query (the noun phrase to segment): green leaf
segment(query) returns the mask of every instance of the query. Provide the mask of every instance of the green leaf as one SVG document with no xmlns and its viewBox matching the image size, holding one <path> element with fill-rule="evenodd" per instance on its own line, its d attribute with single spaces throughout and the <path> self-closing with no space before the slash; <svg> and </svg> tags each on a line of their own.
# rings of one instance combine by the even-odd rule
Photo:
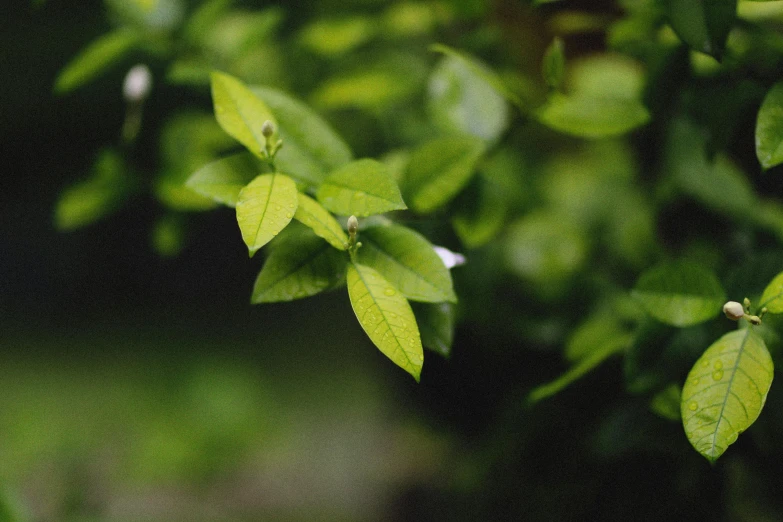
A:
<svg viewBox="0 0 783 522">
<path fill-rule="evenodd" d="M 299 192 L 298 197 L 299 203 L 294 218 L 300 222 L 313 230 L 316 235 L 324 239 L 335 248 L 342 250 L 346 250 L 348 246 L 348 238 L 340 225 L 329 212 L 316 201 Z"/>
<path fill-rule="evenodd" d="M 414 303 L 411 306 L 419 326 L 423 346 L 447 358 L 450 356 L 454 334 L 454 305 L 450 303 Z"/>
<path fill-rule="evenodd" d="M 554 89 L 558 89 L 563 81 L 565 70 L 565 50 L 563 40 L 557 36 L 548 47 L 545 52 L 542 65 L 542 74 L 548 86 Z"/>
<path fill-rule="evenodd" d="M 352 308 L 362 327 L 379 350 L 396 364 L 408 372 L 419 382 L 423 359 L 423 349 L 417 324 L 410 305 L 405 297 L 372 268 L 356 263 L 349 263 L 347 271 L 347 285 Z"/>
<path fill-rule="evenodd" d="M 358 258 L 361 263 L 376 270 L 407 298 L 416 301 L 431 302 L 456 301 L 450 273 L 428 240 L 416 232 L 405 227 L 397 225 L 371 227 L 362 231 L 359 238 L 363 246 L 358 250 Z"/>
<path fill-rule="evenodd" d="M 712 318 L 719 314 L 726 299 L 725 292 L 715 275 L 709 270 L 695 263 L 687 261 L 660 264 L 642 274 L 633 290 L 632 294 L 650 315 L 664 323 L 680 327 L 694 325 Z"/>
<path fill-rule="evenodd" d="M 372 38 L 376 32 L 376 26 L 371 18 L 364 16 L 352 16 L 343 18 L 325 19 L 319 19 L 303 28 L 299 35 L 299 41 L 306 47 L 312 51 L 326 57 L 335 57 L 346 53 L 362 45 Z"/>
<path fill-rule="evenodd" d="M 281 241 L 275 244 L 255 282 L 251 300 L 252 304 L 273 302 L 288 301 L 315 295 L 325 290 L 333 288 L 343 281 L 348 256 L 339 252 L 316 236 L 310 233 L 295 233 L 281 236 Z"/>
<path fill-rule="evenodd" d="M 186 182 L 186 186 L 201 195 L 211 199 L 216 202 L 232 207 L 236 207 L 240 192 L 244 186 L 266 169 L 251 153 L 243 152 L 219 159 L 205 165 L 194 173 Z"/>
<path fill-rule="evenodd" d="M 668 386 L 654 395 L 650 402 L 650 409 L 659 416 L 668 420 L 676 421 L 681 418 L 680 408 L 681 398 L 681 389 L 679 385 L 673 383 Z"/>
<path fill-rule="evenodd" d="M 683 41 L 696 50 L 717 57 L 721 57 L 727 36 L 735 20 L 737 0 L 668 0 L 667 10 L 669 20 L 673 29 Z"/>
<path fill-rule="evenodd" d="M 236 139 L 255 155 L 262 157 L 261 153 L 265 146 L 266 142 L 261 129 L 266 120 L 276 123 L 274 116 L 264 102 L 239 80 L 229 75 L 219 72 L 212 72 L 211 77 L 211 84 L 214 109 L 217 120 L 220 125 L 228 134 Z"/>
<path fill-rule="evenodd" d="M 150 243 L 153 248 L 161 257 L 175 257 L 181 252 L 185 245 L 185 227 L 180 215 L 170 214 L 158 219 L 155 223 L 151 233 Z"/>
<path fill-rule="evenodd" d="M 339 215 L 362 217 L 407 208 L 401 197 L 398 186 L 384 165 L 377 161 L 369 159 L 360 159 L 343 166 L 330 173 L 318 190 L 316 195 L 319 202 L 328 210 Z"/>
<path fill-rule="evenodd" d="M 140 42 L 140 38 L 138 34 L 130 30 L 120 29 L 100 37 L 79 53 L 59 74 L 55 82 L 54 90 L 59 93 L 65 93 L 73 90 L 94 79 L 111 66 L 118 62 Z"/>
<path fill-rule="evenodd" d="M 298 193 L 295 182 L 290 178 L 282 174 L 265 174 L 257 177 L 240 191 L 236 206 L 237 220 L 244 240 L 249 249 L 250 256 L 272 239 L 289 224 L 298 206 Z"/>
<path fill-rule="evenodd" d="M 736 441 L 738 436 L 754 423 L 763 408 L 773 377 L 773 362 L 764 342 L 751 327 L 726 334 L 708 348 L 692 368 L 682 390 L 681 412 L 684 429 L 689 440 L 697 451 L 712 462 L 718 459 L 730 445 Z"/>
<path fill-rule="evenodd" d="M 484 145 L 478 139 L 465 137 L 446 137 L 430 141 L 421 146 L 412 153 L 405 177 L 405 193 L 412 209 L 420 213 L 428 213 L 450 201 L 468 182 L 475 172 L 476 166 L 485 151 Z"/>
<path fill-rule="evenodd" d="M 303 103 L 278 90 L 267 87 L 252 87 L 252 91 L 265 102 L 277 119 L 279 137 L 285 143 L 275 157 L 275 163 L 278 169 L 316 186 L 320 184 L 327 173 L 351 161 L 352 155 L 350 148 L 325 120 L 312 109 Z"/>
<path fill-rule="evenodd" d="M 757 157 L 763 168 L 767 169 L 783 163 L 783 82 L 778 82 L 767 93 L 758 112 L 755 135 Z"/>
<path fill-rule="evenodd" d="M 768 312 L 778 314 L 783 312 L 783 272 L 774 277 L 765 289 L 762 295 L 758 309 L 765 307 L 768 309 Z"/>
</svg>

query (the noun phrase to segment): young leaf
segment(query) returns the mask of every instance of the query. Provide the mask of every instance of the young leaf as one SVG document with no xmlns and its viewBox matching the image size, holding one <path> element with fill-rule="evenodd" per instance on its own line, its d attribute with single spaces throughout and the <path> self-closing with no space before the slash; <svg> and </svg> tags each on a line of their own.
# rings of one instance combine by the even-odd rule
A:
<svg viewBox="0 0 783 522">
<path fill-rule="evenodd" d="M 279 138 L 283 140 L 284 145 L 275 157 L 275 163 L 278 169 L 284 172 L 288 172 L 313 185 L 319 185 L 327 173 L 351 161 L 352 154 L 348 146 L 323 118 L 305 104 L 276 89 L 265 87 L 253 87 L 251 90 L 266 103 L 277 119 Z"/>
<path fill-rule="evenodd" d="M 340 225 L 329 212 L 316 201 L 299 192 L 298 197 L 299 204 L 294 217 L 298 221 L 312 229 L 315 234 L 324 239 L 335 248 L 342 250 L 346 250 L 348 246 L 348 238 Z"/>
<path fill-rule="evenodd" d="M 739 435 L 754 423 L 763 408 L 773 377 L 773 362 L 762 338 L 751 327 L 726 334 L 708 348 L 691 369 L 682 391 L 681 412 L 684 429 L 689 440 L 696 450 L 713 463 L 728 447 L 736 441 Z"/>
<path fill-rule="evenodd" d="M 139 43 L 140 39 L 139 35 L 132 31 L 121 29 L 102 36 L 93 42 L 72 60 L 60 73 L 55 81 L 54 90 L 59 93 L 65 93 L 83 85 L 101 74 L 108 68 L 116 63 Z"/>
<path fill-rule="evenodd" d="M 557 36 L 546 50 L 543 58 L 542 69 L 543 76 L 548 86 L 553 89 L 558 89 L 562 83 L 565 69 L 565 52 L 563 40 Z"/>
<path fill-rule="evenodd" d="M 484 145 L 478 139 L 465 137 L 445 137 L 427 142 L 412 153 L 405 178 L 405 192 L 411 208 L 420 213 L 428 213 L 450 201 L 467 183 L 475 172 L 476 165 L 485 151 Z"/>
<path fill-rule="evenodd" d="M 769 90 L 764 99 L 758 113 L 755 135 L 757 157 L 763 168 L 767 169 L 783 163 L 783 82 L 778 82 Z"/>
<path fill-rule="evenodd" d="M 727 36 L 735 20 L 737 0 L 668 0 L 668 17 L 672 27 L 681 39 L 695 50 L 717 57 L 721 56 Z"/>
<path fill-rule="evenodd" d="M 354 161 L 335 170 L 326 178 L 318 190 L 316 195 L 319 202 L 328 210 L 339 215 L 353 215 L 360 217 L 378 214 L 393 210 L 398 210 L 407 208 L 403 201 L 396 183 L 382 163 L 368 158 Z"/>
<path fill-rule="evenodd" d="M 255 282 L 251 300 L 252 304 L 295 300 L 314 295 L 338 285 L 343 279 L 346 267 L 347 257 L 344 253 L 340 253 L 316 236 L 311 234 L 296 233 L 281 237 L 281 242 L 275 244 Z"/>
<path fill-rule="evenodd" d="M 662 264 L 647 271 L 641 275 L 632 293 L 648 313 L 660 321 L 670 325 L 682 327 L 697 324 L 717 316 L 726 300 L 725 292 L 714 274 L 710 271 L 693 262 L 682 261 Z"/>
<path fill-rule="evenodd" d="M 250 256 L 272 239 L 289 224 L 298 206 L 298 193 L 295 182 L 290 178 L 282 174 L 265 174 L 257 177 L 240 191 L 236 206 L 237 220 L 244 240 L 249 249 Z"/>
<path fill-rule="evenodd" d="M 423 363 L 423 349 L 417 324 L 409 303 L 394 287 L 372 268 L 356 263 L 349 263 L 347 271 L 347 286 L 352 307 L 362 327 L 379 350 L 396 364 L 412 375 L 418 383 L 420 374 Z"/>
<path fill-rule="evenodd" d="M 783 271 L 773 279 L 765 289 L 760 300 L 759 309 L 766 307 L 770 313 L 778 314 L 783 312 Z"/>
<path fill-rule="evenodd" d="M 259 163 L 253 155 L 247 152 L 243 152 L 219 159 L 205 165 L 194 173 L 186 182 L 186 186 L 194 191 L 219 203 L 232 207 L 236 207 L 240 192 L 244 186 L 266 169 Z"/>
<path fill-rule="evenodd" d="M 260 157 L 266 142 L 261 130 L 264 122 L 268 120 L 275 123 L 275 119 L 271 112 L 264 102 L 239 80 L 229 75 L 219 72 L 212 72 L 211 77 L 211 84 L 213 101 L 216 118 L 221 127 L 231 136 L 235 138 L 254 154 Z"/>
<path fill-rule="evenodd" d="M 388 281 L 406 297 L 415 301 L 431 302 L 456 301 L 450 273 L 428 240 L 416 232 L 405 227 L 397 225 L 371 227 L 362 231 L 360 237 L 363 246 L 358 250 L 358 258 L 360 262 L 375 269 Z"/>
<path fill-rule="evenodd" d="M 454 333 L 454 305 L 450 303 L 419 303 L 413 302 L 411 306 L 419 326 L 423 346 L 447 358 L 450 356 Z"/>
</svg>

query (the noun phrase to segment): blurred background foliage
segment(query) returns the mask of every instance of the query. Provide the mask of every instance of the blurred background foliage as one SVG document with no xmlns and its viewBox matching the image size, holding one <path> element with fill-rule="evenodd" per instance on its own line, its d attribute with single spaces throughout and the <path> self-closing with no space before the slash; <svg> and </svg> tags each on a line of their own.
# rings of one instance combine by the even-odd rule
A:
<svg viewBox="0 0 783 522">
<path fill-rule="evenodd" d="M 694 360 L 730 325 L 718 320 L 678 330 L 647 319 L 628 293 L 642 271 L 662 260 L 689 258 L 715 271 L 732 299 L 755 298 L 783 265 L 780 166 L 762 172 L 754 151 L 755 114 L 783 67 L 783 9 L 778 2 L 740 2 L 729 23 L 694 29 L 683 2 L 646 0 L 532 2 L 513 0 L 416 1 L 334 0 L 293 4 L 221 0 L 93 0 L 80 3 L 42 0 L 6 12 L 2 21 L 1 144 L 5 161 L 0 230 L 0 520 L 681 520 L 781 520 L 783 387 L 773 386 L 760 421 L 712 468 L 690 447 L 679 422 L 678 389 Z M 199 196 L 183 185 L 198 167 L 237 148 L 212 117 L 207 73 L 214 69 L 289 92 L 315 109 L 344 137 L 356 157 L 380 157 L 401 180 L 419 144 L 437 136 L 470 135 L 488 150 L 454 200 L 433 213 L 395 216 L 433 241 L 466 255 L 468 263 L 452 271 L 460 300 L 451 354 L 428 352 L 420 386 L 384 359 L 363 335 L 342 292 L 280 305 L 249 306 L 250 289 L 261 260 L 249 261 L 232 213 Z M 154 82 L 137 136 L 122 138 L 131 106 L 122 99 L 123 77 L 139 61 L 150 66 Z M 779 325 L 765 319 L 765 340 L 779 363 Z M 65 67 L 88 48 L 87 67 Z M 558 36 L 565 54 L 546 50 Z"/>
</svg>

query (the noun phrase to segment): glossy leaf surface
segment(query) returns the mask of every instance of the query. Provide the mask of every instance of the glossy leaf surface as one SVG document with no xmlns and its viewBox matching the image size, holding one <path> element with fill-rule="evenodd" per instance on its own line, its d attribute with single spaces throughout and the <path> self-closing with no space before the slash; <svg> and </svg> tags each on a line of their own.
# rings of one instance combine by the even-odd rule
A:
<svg viewBox="0 0 783 522">
<path fill-rule="evenodd" d="M 298 199 L 299 203 L 294 218 L 313 230 L 316 235 L 324 239 L 335 248 L 346 251 L 348 243 L 348 237 L 345 232 L 335 218 L 322 206 L 316 201 L 304 194 L 298 193 Z"/>
<path fill-rule="evenodd" d="M 265 174 L 257 177 L 240 191 L 236 207 L 237 219 L 243 239 L 248 247 L 251 256 L 260 248 L 272 239 L 289 224 L 298 206 L 298 194 L 295 182 L 287 176 L 280 174 Z"/>
<path fill-rule="evenodd" d="M 54 90 L 59 93 L 64 93 L 75 89 L 95 78 L 120 60 L 138 44 L 140 40 L 139 35 L 131 31 L 125 30 L 118 30 L 102 36 L 93 42 L 71 61 L 60 73 L 55 81 Z"/>
<path fill-rule="evenodd" d="M 763 168 L 767 169 L 783 163 L 783 82 L 779 82 L 768 91 L 759 110 L 755 132 L 756 154 Z"/>
<path fill-rule="evenodd" d="M 188 180 L 185 185 L 199 194 L 219 203 L 232 207 L 236 207 L 240 190 L 262 172 L 264 168 L 253 155 L 247 152 L 243 152 L 208 163 L 194 173 Z"/>
<path fill-rule="evenodd" d="M 360 159 L 343 166 L 332 172 L 324 181 L 317 192 L 317 199 L 326 209 L 338 215 L 362 217 L 394 210 L 398 210 L 407 208 L 403 201 L 396 183 L 382 163 L 369 159 Z"/>
<path fill-rule="evenodd" d="M 423 363 L 423 348 L 416 320 L 407 299 L 376 271 L 370 267 L 355 263 L 349 263 L 347 271 L 347 286 L 352 307 L 361 326 L 379 350 L 396 364 L 412 375 L 418 383 Z"/>
<path fill-rule="evenodd" d="M 407 298 L 417 301 L 429 302 L 456 301 L 450 273 L 430 242 L 418 233 L 403 226 L 391 225 L 368 228 L 360 233 L 359 238 L 363 245 L 358 252 L 358 258 L 360 262 L 376 270 Z"/>
<path fill-rule="evenodd" d="M 739 435 L 754 423 L 763 408 L 773 377 L 773 362 L 763 340 L 752 328 L 729 332 L 710 346 L 692 368 L 682 390 L 681 412 L 684 429 L 689 440 L 696 450 L 709 460 L 714 461 L 724 453 L 728 446 L 734 443 Z"/>
<path fill-rule="evenodd" d="M 231 136 L 240 142 L 251 152 L 260 157 L 266 141 L 262 133 L 262 126 L 266 120 L 275 123 L 275 119 L 266 104 L 243 83 L 235 77 L 219 72 L 212 72 L 211 77 L 211 85 L 215 116 L 221 127 Z"/>
<path fill-rule="evenodd" d="M 783 273 L 781 273 L 774 277 L 774 278 L 765 289 L 759 302 L 758 309 L 766 307 L 770 313 L 778 314 L 783 312 Z"/>
</svg>

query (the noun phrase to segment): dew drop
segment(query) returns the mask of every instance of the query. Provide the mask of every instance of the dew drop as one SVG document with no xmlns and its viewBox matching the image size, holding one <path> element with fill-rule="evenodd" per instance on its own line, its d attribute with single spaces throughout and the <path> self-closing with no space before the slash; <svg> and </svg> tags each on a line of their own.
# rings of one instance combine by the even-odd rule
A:
<svg viewBox="0 0 783 522">
<path fill-rule="evenodd" d="M 384 294 L 388 296 L 392 296 L 396 294 L 395 290 L 391 288 L 387 288 L 384 290 Z"/>
<path fill-rule="evenodd" d="M 354 193 L 353 197 L 357 199 L 361 199 L 365 197 L 364 193 L 359 192 L 355 192 L 357 193 Z"/>
<path fill-rule="evenodd" d="M 697 410 L 698 406 L 697 402 L 693 401 L 691 401 L 688 405 L 689 410 L 693 411 Z"/>
<path fill-rule="evenodd" d="M 296 206 L 292 203 L 289 203 L 288 207 L 291 209 L 292 209 Z"/>
<path fill-rule="evenodd" d="M 700 381 L 700 379 L 698 378 L 694 378 L 691 380 L 691 384 L 694 385 L 698 385 Z"/>
<path fill-rule="evenodd" d="M 276 205 L 275 208 L 275 210 L 279 211 L 281 210 L 281 206 L 280 205 Z"/>
<path fill-rule="evenodd" d="M 727 439 L 728 444 L 732 444 L 737 441 L 738 435 L 737 433 L 736 433 L 731 433 L 727 438 Z"/>
<path fill-rule="evenodd" d="M 717 370 L 713 372 L 712 375 L 713 380 L 717 381 L 721 380 L 724 374 L 725 373 L 721 370 Z"/>
<path fill-rule="evenodd" d="M 709 366 L 709 362 L 707 360 L 703 360 L 705 361 L 702 361 L 701 365 L 706 368 L 707 367 Z"/>
<path fill-rule="evenodd" d="M 287 213 L 286 214 L 286 218 L 290 218 L 288 219 L 292 218 L 292 214 L 289 212 Z"/>
<path fill-rule="evenodd" d="M 717 370 L 721 370 L 723 366 L 721 361 L 719 360 L 714 363 L 714 369 Z"/>
</svg>

